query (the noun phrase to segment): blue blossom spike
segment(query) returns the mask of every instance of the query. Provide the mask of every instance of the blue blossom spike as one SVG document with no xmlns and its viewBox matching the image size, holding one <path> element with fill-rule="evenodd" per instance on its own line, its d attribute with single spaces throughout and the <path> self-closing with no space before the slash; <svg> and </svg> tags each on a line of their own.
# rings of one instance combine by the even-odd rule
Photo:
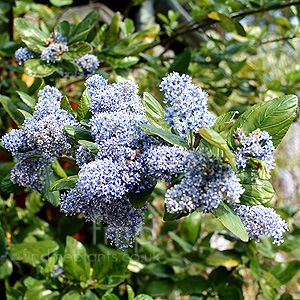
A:
<svg viewBox="0 0 300 300">
<path fill-rule="evenodd" d="M 165 120 L 170 126 L 176 128 L 181 136 L 185 137 L 191 131 L 197 132 L 200 129 L 204 127 L 211 127 L 215 121 L 213 116 L 207 111 L 207 106 L 208 94 L 192 83 L 192 79 L 187 75 L 181 75 L 177 72 L 173 72 L 162 80 L 160 87 L 164 94 L 164 102 L 167 106 L 165 112 Z"/>
<path fill-rule="evenodd" d="M 237 164 L 238 168 L 245 168 L 248 163 L 247 157 L 251 157 L 259 159 L 265 162 L 268 169 L 269 170 L 273 169 L 275 165 L 273 155 L 274 148 L 273 144 L 272 139 L 268 132 L 257 129 L 251 133 L 246 137 L 243 132 L 239 127 L 233 136 L 238 145 L 238 149 L 236 153 L 237 159 Z"/>
<path fill-rule="evenodd" d="M 215 156 L 213 154 L 203 150 L 202 152 L 191 152 L 187 155 L 184 176 L 181 182 L 168 189 L 165 195 L 165 200 L 166 208 L 169 213 L 190 213 L 196 210 L 206 213 L 211 212 L 212 209 L 217 208 L 222 201 L 233 203 L 239 199 L 244 190 L 234 172 L 228 164 L 224 164 Z"/>
<path fill-rule="evenodd" d="M 76 154 L 76 164 L 80 167 L 81 167 L 85 164 L 90 162 L 94 160 L 93 156 L 90 151 L 83 146 L 81 146 L 77 149 Z"/>
<path fill-rule="evenodd" d="M 20 47 L 15 53 L 15 57 L 19 65 L 21 65 L 27 60 L 35 57 L 35 53 L 26 47 Z"/>
<path fill-rule="evenodd" d="M 75 73 L 74 75 L 81 75 L 85 77 L 91 75 L 93 75 L 95 72 L 99 67 L 100 63 L 97 57 L 98 56 L 96 56 L 92 54 L 87 54 L 82 57 L 73 61 L 76 63 L 82 68 L 83 72 L 80 74 Z"/>
<path fill-rule="evenodd" d="M 289 230 L 286 222 L 276 212 L 273 208 L 265 207 L 263 205 L 251 206 L 243 205 L 239 204 L 235 204 L 233 207 L 235 212 L 238 214 L 241 219 L 243 224 L 245 227 L 250 238 L 258 242 L 263 235 L 268 236 L 273 238 L 273 243 L 279 245 L 283 242 L 282 236 L 284 232 Z"/>
<path fill-rule="evenodd" d="M 25 151 L 28 147 L 27 139 L 26 136 L 26 132 L 22 129 L 12 129 L 11 131 L 3 136 L 1 140 L 5 149 L 13 153 L 14 154 L 20 151 Z"/>
</svg>

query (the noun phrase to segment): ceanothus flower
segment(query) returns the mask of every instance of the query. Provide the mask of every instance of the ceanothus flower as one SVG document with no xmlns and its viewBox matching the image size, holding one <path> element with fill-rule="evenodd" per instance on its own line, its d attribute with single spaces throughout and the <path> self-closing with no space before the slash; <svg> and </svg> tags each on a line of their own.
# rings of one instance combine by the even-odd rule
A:
<svg viewBox="0 0 300 300">
<path fill-rule="evenodd" d="M 3 147 L 14 154 L 20 151 L 25 151 L 28 147 L 28 145 L 25 131 L 22 129 L 12 129 L 9 133 L 5 134 L 2 138 Z"/>
<path fill-rule="evenodd" d="M 204 127 L 211 127 L 215 121 L 213 116 L 207 111 L 207 106 L 208 94 L 192 83 L 192 78 L 184 74 L 181 76 L 178 72 L 173 72 L 162 80 L 160 87 L 164 94 L 164 102 L 167 106 L 165 112 L 165 120 L 170 126 L 176 128 L 181 136 L 185 137 L 191 130 L 195 132 Z"/>
<path fill-rule="evenodd" d="M 80 167 L 81 167 L 85 164 L 90 162 L 94 160 L 93 156 L 89 150 L 83 146 L 79 146 L 79 147 L 76 151 L 76 164 Z"/>
<path fill-rule="evenodd" d="M 20 47 L 15 53 L 15 57 L 19 65 L 21 65 L 27 60 L 35 57 L 35 53 L 26 47 Z"/>
<path fill-rule="evenodd" d="M 245 168 L 248 163 L 248 157 L 251 157 L 262 160 L 266 165 L 269 171 L 274 168 L 274 161 L 273 154 L 274 148 L 272 138 L 267 131 L 262 131 L 258 128 L 246 137 L 242 130 L 243 129 L 238 128 L 236 132 L 235 132 L 233 136 L 238 146 L 237 152 L 235 153 L 237 157 L 237 164 L 238 168 Z"/>
<path fill-rule="evenodd" d="M 204 150 L 201 152 L 189 152 L 186 158 L 184 177 L 179 184 L 176 184 L 168 190 L 165 195 L 165 200 L 166 208 L 169 213 L 190 213 L 196 210 L 207 213 L 218 207 L 222 201 L 233 203 L 239 199 L 244 190 L 234 172 L 228 164 L 223 163 L 213 154 Z"/>
<path fill-rule="evenodd" d="M 256 241 L 260 241 L 260 236 L 265 235 L 273 238 L 273 243 L 279 245 L 283 242 L 282 236 L 285 231 L 288 231 L 288 227 L 286 222 L 276 212 L 273 208 L 265 207 L 262 205 L 251 206 L 238 204 L 234 204 L 233 207 L 234 211 L 238 214 L 250 238 Z"/>
<path fill-rule="evenodd" d="M 94 74 L 97 68 L 99 67 L 100 63 L 97 57 L 98 56 L 96 56 L 92 54 L 87 54 L 82 57 L 73 61 L 76 63 L 82 68 L 82 73 L 76 73 L 73 75 L 79 75 L 86 76 Z"/>
</svg>

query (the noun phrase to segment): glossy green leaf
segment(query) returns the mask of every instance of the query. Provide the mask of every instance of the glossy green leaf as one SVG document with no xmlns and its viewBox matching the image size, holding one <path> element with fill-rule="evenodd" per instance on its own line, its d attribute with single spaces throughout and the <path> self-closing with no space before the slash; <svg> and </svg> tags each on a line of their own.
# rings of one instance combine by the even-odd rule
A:
<svg viewBox="0 0 300 300">
<path fill-rule="evenodd" d="M 56 71 L 56 67 L 54 64 L 50 63 L 48 63 L 40 59 L 30 59 L 24 62 L 24 71 L 27 75 L 35 77 L 45 77 L 49 76 L 55 72 Z"/>
<path fill-rule="evenodd" d="M 40 212 L 41 208 L 43 207 L 45 203 L 41 198 L 41 194 L 36 191 L 33 191 L 26 196 L 25 201 L 26 208 L 32 213 L 35 214 L 39 212 Z"/>
<path fill-rule="evenodd" d="M 88 141 L 84 140 L 79 140 L 78 143 L 88 149 L 92 154 L 96 156 L 99 151 L 98 144 Z"/>
<path fill-rule="evenodd" d="M 228 250 L 224 251 L 217 251 L 208 255 L 206 259 L 206 263 L 211 266 L 220 266 L 231 267 L 236 267 L 241 264 L 241 260 L 238 254 L 235 252 Z"/>
<path fill-rule="evenodd" d="M 59 7 L 71 5 L 73 2 L 73 0 L 50 0 L 50 3 L 55 6 Z"/>
<path fill-rule="evenodd" d="M 237 175 L 240 179 L 240 182 L 245 190 L 241 196 L 240 200 L 242 204 L 251 205 L 256 205 L 265 204 L 269 202 L 273 197 L 275 193 L 271 184 L 269 181 L 260 179 L 256 171 L 247 169 L 247 170 L 238 173 Z"/>
<path fill-rule="evenodd" d="M 140 272 L 140 273 L 145 274 L 149 274 L 153 275 L 157 277 L 164 278 L 168 278 L 173 275 L 174 275 L 174 269 L 170 266 L 165 263 L 149 263 L 151 264 L 147 264 Z"/>
<path fill-rule="evenodd" d="M 148 294 L 153 297 L 163 297 L 168 295 L 173 291 L 174 287 L 174 283 L 172 280 L 168 279 L 151 279 L 147 281 L 146 281 L 142 287 L 140 288 L 141 292 Z"/>
<path fill-rule="evenodd" d="M 64 257 L 63 266 L 65 274 L 69 280 L 87 282 L 90 276 L 90 262 L 87 253 L 86 249 L 82 243 L 71 237 L 67 235 L 66 242 L 66 247 L 64 253 Z"/>
<path fill-rule="evenodd" d="M 242 128 L 245 134 L 247 135 L 252 132 L 258 128 L 263 131 L 267 131 L 272 137 L 273 144 L 275 148 L 276 148 L 286 133 L 294 119 L 296 115 L 296 111 L 298 104 L 298 98 L 294 95 L 287 95 L 272 100 L 259 103 L 255 105 L 250 108 L 238 118 L 234 125 L 230 130 L 228 137 L 228 142 L 230 146 L 234 149 L 236 149 L 232 135 L 237 128 Z"/>
<path fill-rule="evenodd" d="M 87 118 L 86 117 L 86 116 L 89 112 L 89 108 L 91 100 L 89 95 L 88 93 L 88 89 L 85 89 L 83 93 L 80 101 L 78 105 L 77 115 L 78 121 L 80 121 Z"/>
<path fill-rule="evenodd" d="M 81 41 L 90 42 L 93 38 L 94 37 L 90 38 L 90 33 L 94 28 L 98 21 L 98 15 L 96 10 L 93 10 L 87 15 L 86 16 L 78 25 L 71 28 L 69 36 L 68 44 L 72 44 L 76 42 Z"/>
<path fill-rule="evenodd" d="M 61 102 L 60 107 L 62 109 L 68 112 L 72 115 L 74 116 L 74 112 L 71 106 L 67 97 L 65 96 L 64 96 Z"/>
<path fill-rule="evenodd" d="M 26 111 L 21 109 L 18 109 L 18 111 L 20 111 L 24 117 L 25 119 L 29 119 L 33 118 L 33 115 Z"/>
<path fill-rule="evenodd" d="M 134 292 L 131 286 L 129 285 L 127 285 L 126 288 L 127 290 L 128 300 L 134 300 L 135 293 Z"/>
<path fill-rule="evenodd" d="M 70 23 L 67 21 L 63 21 L 59 23 L 56 28 L 57 32 L 59 32 L 63 37 L 67 37 L 68 38 L 70 31 Z"/>
<path fill-rule="evenodd" d="M 145 206 L 145 205 L 153 191 L 155 187 L 151 187 L 153 188 L 148 188 L 140 190 L 137 194 L 137 192 L 131 192 L 129 195 L 129 199 L 132 206 L 139 209 Z"/>
<path fill-rule="evenodd" d="M 248 161 L 250 166 L 258 171 L 257 172 L 257 173 L 260 179 L 266 180 L 270 180 L 271 179 L 271 175 L 264 161 L 252 157 L 248 157 Z"/>
<path fill-rule="evenodd" d="M 44 240 L 46 241 L 41 241 L 26 243 L 11 244 L 10 247 L 9 256 L 14 260 L 22 261 L 22 262 L 31 264 L 32 265 L 37 265 L 40 261 L 43 258 L 48 256 L 53 253 L 59 249 L 59 246 L 55 241 L 51 240 Z"/>
<path fill-rule="evenodd" d="M 25 93 L 21 91 L 17 91 L 17 92 L 24 103 L 29 106 L 33 111 L 37 102 L 34 98 Z"/>
<path fill-rule="evenodd" d="M 163 219 L 165 221 L 172 221 L 177 220 L 183 217 L 188 215 L 188 213 L 181 213 L 177 214 L 169 213 L 166 208 L 165 206 L 165 209 Z"/>
<path fill-rule="evenodd" d="M 51 167 L 52 169 L 55 173 L 56 174 L 60 177 L 64 178 L 68 176 L 67 175 L 64 170 L 61 166 L 60 163 L 59 163 L 57 158 L 55 158 L 55 160 L 51 163 Z"/>
<path fill-rule="evenodd" d="M 235 111 L 232 111 L 225 113 L 216 118 L 215 123 L 212 128 L 214 130 L 218 133 L 230 128 L 234 123 L 235 122 L 234 119 L 235 115 L 239 112 Z"/>
<path fill-rule="evenodd" d="M 6 278 L 10 277 L 12 275 L 13 271 L 13 266 L 12 262 L 8 259 L 5 259 L 5 260 L 1 262 L 0 267 L 0 280 L 4 280 Z"/>
<path fill-rule="evenodd" d="M 170 127 L 165 121 L 165 115 L 164 110 L 161 105 L 152 95 L 147 92 L 146 91 L 143 95 L 143 102 L 145 113 L 147 119 L 151 124 L 152 125 L 162 130 L 166 131 L 171 132 Z"/>
<path fill-rule="evenodd" d="M 55 181 L 56 180 L 54 175 L 53 172 L 50 171 L 50 167 L 47 166 L 46 171 L 46 179 L 42 190 L 41 191 L 42 196 L 45 200 L 49 202 L 54 206 L 58 206 L 60 201 L 60 196 L 58 191 L 50 191 L 50 187 Z"/>
<path fill-rule="evenodd" d="M 145 124 L 140 124 L 140 126 L 146 133 L 159 136 L 160 137 L 171 144 L 178 146 L 185 147 L 183 148 L 188 148 L 188 145 L 185 139 L 180 136 L 176 135 L 164 130 L 162 130 L 151 125 Z"/>
<path fill-rule="evenodd" d="M 69 46 L 69 48 L 68 52 L 64 52 L 62 56 L 63 59 L 70 61 L 80 58 L 85 55 L 89 53 L 93 50 L 92 46 L 90 44 L 83 41 L 79 41 Z"/>
<path fill-rule="evenodd" d="M 51 191 L 57 191 L 67 189 L 71 189 L 75 187 L 77 183 L 79 177 L 77 176 L 79 175 L 75 175 L 67 177 L 66 177 L 56 181 L 51 185 L 50 190 Z"/>
<path fill-rule="evenodd" d="M 289 282 L 290 282 L 293 277 L 300 271 L 300 261 L 296 260 L 291 261 L 286 263 L 281 263 L 274 266 L 268 271 L 272 274 L 280 281 L 281 285 L 285 285 Z"/>
<path fill-rule="evenodd" d="M 62 59 L 62 60 L 59 65 L 65 70 L 72 73 L 77 73 L 75 72 L 79 73 L 82 72 L 82 68 L 76 63 L 72 61 L 67 61 L 69 60 Z"/>
<path fill-rule="evenodd" d="M 24 43 L 28 46 L 27 47 L 35 52 L 40 53 L 44 50 L 47 46 L 44 41 L 44 39 L 46 39 L 50 37 L 48 36 L 37 27 L 33 25 L 29 22 L 26 20 L 22 18 L 16 18 L 14 22 L 14 26 L 19 35 Z"/>
<path fill-rule="evenodd" d="M 176 57 L 174 61 L 169 68 L 168 72 L 170 73 L 174 71 L 175 71 L 181 74 L 185 74 L 188 72 L 188 68 L 191 60 L 191 48 L 188 47 L 180 54 Z"/>
<path fill-rule="evenodd" d="M 121 20 L 121 16 L 120 12 L 116 12 L 113 18 L 112 19 L 111 23 L 106 32 L 103 43 L 103 48 L 106 48 L 118 41 L 119 37 L 119 24 Z"/>
<path fill-rule="evenodd" d="M 193 245 L 195 245 L 195 244 L 200 236 L 202 220 L 202 217 L 200 212 L 193 212 L 193 213 L 185 217 L 182 223 L 180 233 L 181 237 L 185 240 Z"/>
<path fill-rule="evenodd" d="M 237 171 L 236 166 L 236 161 L 235 157 L 230 150 L 224 138 L 218 133 L 212 129 L 206 128 L 202 128 L 199 130 L 199 134 L 207 141 L 214 146 L 222 150 L 224 154 L 224 158 L 227 158 L 234 171 Z"/>
<path fill-rule="evenodd" d="M 141 247 L 142 247 L 145 252 L 150 254 L 154 256 L 160 256 L 162 253 L 162 251 L 158 246 L 154 245 L 152 241 L 145 240 L 137 237 L 136 240 Z"/>
<path fill-rule="evenodd" d="M 140 294 L 136 296 L 135 299 L 136 300 L 152 300 L 154 299 L 150 296 L 145 294 Z"/>
<path fill-rule="evenodd" d="M 180 237 L 175 233 L 171 231 L 167 233 L 175 243 L 176 244 L 185 252 L 188 253 L 192 251 L 192 245 Z"/>
<path fill-rule="evenodd" d="M 67 126 L 64 126 L 65 131 L 72 137 L 76 140 L 78 141 L 81 140 L 92 140 L 92 137 L 90 131 L 87 129 L 74 126 L 69 125 L 65 125 Z"/>
<path fill-rule="evenodd" d="M 127 267 L 130 259 L 126 256 L 120 255 L 103 255 L 98 259 L 97 259 L 93 266 L 93 273 L 92 278 L 97 280 L 97 287 L 101 289 L 106 289 L 117 286 L 125 280 L 127 276 Z"/>
<path fill-rule="evenodd" d="M 135 56 L 129 56 L 121 59 L 117 59 L 116 63 L 118 68 L 125 69 L 130 67 L 138 63 L 139 61 L 139 57 Z"/>
<path fill-rule="evenodd" d="M 215 217 L 230 231 L 235 235 L 241 239 L 242 241 L 247 242 L 249 238 L 246 230 L 240 218 L 239 217 L 230 206 L 223 202 L 222 201 L 216 210 L 215 208 L 212 212 Z"/>
<path fill-rule="evenodd" d="M 81 294 L 78 291 L 74 290 L 70 290 L 68 293 L 64 294 L 64 296 L 60 299 L 63 300 L 82 300 Z"/>
<path fill-rule="evenodd" d="M 19 125 L 23 124 L 24 120 L 25 119 L 23 115 L 18 109 L 10 100 L 8 97 L 0 95 L 0 101 L 3 106 L 3 107 L 5 110 L 14 121 L 17 125 Z"/>
<path fill-rule="evenodd" d="M 211 287 L 211 283 L 208 280 L 201 276 L 188 276 L 176 282 L 176 286 L 181 290 L 181 294 L 186 295 L 196 294 L 200 294 L 207 290 Z"/>
<path fill-rule="evenodd" d="M 38 281 L 28 289 L 26 291 L 23 300 L 30 300 L 34 299 L 45 300 L 57 300 L 60 295 L 61 294 L 57 291 L 54 291 L 50 289 L 48 284 L 47 284 L 46 280 L 40 280 Z"/>
<path fill-rule="evenodd" d="M 25 187 L 24 187 L 12 182 L 10 178 L 11 178 L 11 173 L 8 173 L 3 179 L 1 183 L 1 189 L 3 192 L 10 193 L 18 193 L 24 191 Z"/>
</svg>

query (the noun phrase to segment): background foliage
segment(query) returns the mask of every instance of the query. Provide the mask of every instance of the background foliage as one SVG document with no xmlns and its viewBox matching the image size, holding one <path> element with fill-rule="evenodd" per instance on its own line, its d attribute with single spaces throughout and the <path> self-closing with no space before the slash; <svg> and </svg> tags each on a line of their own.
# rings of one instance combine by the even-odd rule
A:
<svg viewBox="0 0 300 300">
<path fill-rule="evenodd" d="M 227 232 L 222 225 L 212 218 L 195 213 L 183 219 L 163 223 L 163 191 L 167 188 L 162 184 L 153 192 L 146 219 L 146 226 L 133 249 L 119 251 L 109 246 L 104 237 L 105 228 L 91 225 L 79 217 L 66 217 L 37 193 L 10 186 L 6 179 L 14 163 L 8 153 L 1 148 L 0 247 L 0 287 L 1 299 L 106 299 L 150 299 L 154 297 L 177 299 L 187 296 L 192 299 L 299 299 L 300 230 L 297 222 L 300 172 L 299 163 L 300 143 L 299 124 L 296 119 L 287 136 L 276 152 L 277 166 L 272 175 L 276 193 L 272 201 L 279 207 L 278 211 L 289 224 L 290 231 L 285 236 L 285 243 L 278 247 L 271 244 L 269 239 L 262 239 L 261 243 L 243 242 Z M 127 2 L 123 9 L 117 2 L 111 3 L 111 18 L 99 22 L 97 14 L 92 12 L 83 22 L 83 17 L 70 12 L 70 22 L 75 24 L 72 43 L 84 41 L 86 47 L 91 46 L 101 63 L 98 73 L 115 83 L 120 77 L 136 80 L 142 92 L 147 91 L 162 100 L 158 86 L 162 78 L 172 71 L 190 74 L 210 96 L 210 109 L 217 116 L 228 111 L 244 111 L 251 105 L 286 94 L 298 94 L 300 82 L 299 55 L 299 32 L 300 2 L 268 0 L 229 1 L 195 0 L 191 1 L 157 1 L 147 10 L 148 0 L 142 7 L 138 1 Z M 24 112 L 31 113 L 30 98 L 24 99 L 24 93 L 34 96 L 45 83 L 57 86 L 69 100 L 65 104 L 76 108 L 84 88 L 84 78 L 64 77 L 63 69 L 70 68 L 64 60 L 50 66 L 36 60 L 21 67 L 15 62 L 14 53 L 22 44 L 19 27 L 30 23 L 26 37 L 30 41 L 31 26 L 39 27 L 42 33 L 52 32 L 55 26 L 66 18 L 72 1 L 51 1 L 45 4 L 26 0 L 0 2 L 0 67 L 1 71 L 0 80 L 0 124 L 1 136 L 24 121 Z M 66 161 L 56 165 L 56 173 L 74 175 L 73 167 Z M 90 4 L 84 11 L 104 8 L 95 4 Z"/>
</svg>

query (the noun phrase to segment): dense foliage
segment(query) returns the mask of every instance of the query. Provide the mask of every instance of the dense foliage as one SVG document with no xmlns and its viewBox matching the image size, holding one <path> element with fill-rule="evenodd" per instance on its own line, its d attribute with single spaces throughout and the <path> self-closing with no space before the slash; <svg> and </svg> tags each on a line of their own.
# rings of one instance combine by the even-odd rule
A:
<svg viewBox="0 0 300 300">
<path fill-rule="evenodd" d="M 82 18 L 73 14 L 72 22 L 65 14 L 72 1 L 51 1 L 51 6 L 28 1 L 0 2 L 1 29 L 0 40 L 1 70 L 0 103 L 1 154 L 0 175 L 1 189 L 0 210 L 0 294 L 9 299 L 125 299 L 150 300 L 154 297 L 204 299 L 295 299 L 299 297 L 298 284 L 300 233 L 297 221 L 297 184 L 300 172 L 296 164 L 298 151 L 293 151 L 295 166 L 284 153 L 285 135 L 297 125 L 298 93 L 300 74 L 296 62 L 299 55 L 296 39 L 299 31 L 300 3 L 288 1 L 227 1 L 199 0 L 187 2 L 151 1 L 151 9 L 143 10 L 148 4 L 132 0 L 123 11 L 114 13 L 110 21 L 102 22 L 92 5 Z M 137 10 L 135 22 L 129 17 Z"/>
</svg>

